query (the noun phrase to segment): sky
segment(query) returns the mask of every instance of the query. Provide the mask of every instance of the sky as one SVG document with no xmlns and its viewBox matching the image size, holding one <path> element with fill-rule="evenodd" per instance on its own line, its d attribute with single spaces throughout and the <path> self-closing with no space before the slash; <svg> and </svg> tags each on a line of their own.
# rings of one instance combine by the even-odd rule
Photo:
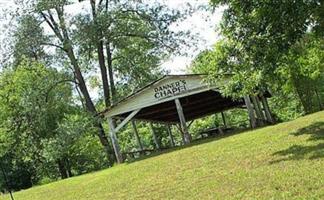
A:
<svg viewBox="0 0 324 200">
<path fill-rule="evenodd" d="M 186 20 L 178 25 L 181 30 L 190 30 L 193 34 L 197 34 L 200 41 L 197 49 L 193 48 L 188 50 L 192 53 L 190 57 L 180 56 L 171 56 L 171 59 L 163 63 L 162 66 L 165 69 L 171 71 L 172 74 L 181 74 L 186 73 L 186 69 L 190 64 L 193 59 L 196 55 L 203 50 L 211 47 L 219 39 L 219 35 L 217 31 L 216 32 L 217 27 L 220 23 L 222 16 L 224 8 L 217 8 L 213 13 L 205 11 L 200 11 L 194 14 Z M 193 4 L 202 3 L 207 5 L 209 2 L 209 0 L 166 0 L 167 5 L 173 8 L 180 8 L 186 3 L 191 3 Z"/>
<path fill-rule="evenodd" d="M 217 8 L 214 13 L 204 11 L 200 11 L 194 14 L 186 20 L 180 23 L 174 30 L 191 30 L 193 34 L 197 34 L 200 41 L 197 48 L 188 49 L 191 55 L 189 56 L 176 56 L 172 55 L 169 59 L 162 62 L 161 65 L 164 69 L 169 71 L 173 74 L 182 74 L 187 72 L 186 69 L 190 64 L 194 57 L 201 51 L 207 48 L 209 48 L 219 39 L 219 35 L 216 30 L 217 26 L 220 22 L 223 11 L 223 8 Z M 10 9 L 14 4 L 14 0 L 0 0 L 0 34 L 0 39 L 3 39 L 5 30 L 3 26 L 7 21 L 8 19 L 1 18 L 4 14 L 3 9 Z M 181 9 L 186 3 L 190 3 L 194 5 L 201 3 L 208 4 L 209 0 L 160 0 L 165 2 L 168 6 L 172 8 Z"/>
</svg>

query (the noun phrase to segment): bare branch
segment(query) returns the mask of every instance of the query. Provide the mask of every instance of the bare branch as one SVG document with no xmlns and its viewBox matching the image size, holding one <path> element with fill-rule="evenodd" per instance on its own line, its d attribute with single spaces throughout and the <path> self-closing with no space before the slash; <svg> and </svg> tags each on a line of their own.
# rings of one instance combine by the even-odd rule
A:
<svg viewBox="0 0 324 200">
<path fill-rule="evenodd" d="M 58 48 L 66 52 L 66 48 L 65 50 L 64 47 L 54 44 L 50 43 L 43 42 L 42 44 L 41 42 L 41 45 L 50 46 Z"/>
<path fill-rule="evenodd" d="M 59 27 L 54 18 L 50 10 L 48 10 L 48 14 L 43 13 L 45 12 L 40 12 L 40 13 L 44 19 L 50 27 L 54 33 L 59 39 L 62 43 L 64 41 L 61 33 L 59 29 Z"/>
</svg>

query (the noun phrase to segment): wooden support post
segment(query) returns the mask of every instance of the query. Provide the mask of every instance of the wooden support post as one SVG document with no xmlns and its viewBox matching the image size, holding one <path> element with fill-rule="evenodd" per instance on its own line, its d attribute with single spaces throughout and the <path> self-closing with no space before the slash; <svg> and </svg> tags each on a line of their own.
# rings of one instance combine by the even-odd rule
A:
<svg viewBox="0 0 324 200">
<path fill-rule="evenodd" d="M 131 121 L 135 137 L 137 143 L 141 151 L 143 151 L 144 148 L 143 147 L 142 143 L 140 139 L 136 125 L 136 122 L 133 120 Z"/>
<path fill-rule="evenodd" d="M 252 128 L 256 128 L 257 122 L 256 124 L 256 119 L 254 113 L 254 111 L 252 106 L 251 101 L 249 96 L 244 96 L 244 100 L 248 111 L 250 122 Z"/>
<path fill-rule="evenodd" d="M 185 144 L 184 137 L 184 135 L 181 128 L 180 124 L 177 124 L 175 125 L 178 130 L 179 130 L 182 140 L 182 144 Z"/>
<path fill-rule="evenodd" d="M 182 144 L 185 144 L 185 141 L 183 131 L 181 128 L 181 125 L 180 124 L 176 124 L 176 126 L 180 133 L 182 140 Z"/>
<path fill-rule="evenodd" d="M 261 102 L 260 104 L 261 101 L 259 97 L 260 96 L 255 96 L 256 101 L 258 109 L 260 110 L 262 116 L 261 116 L 263 120 L 266 120 L 266 117 L 264 112 L 263 111 L 262 107 L 261 106 Z"/>
<path fill-rule="evenodd" d="M 117 132 L 127 124 L 140 110 L 141 109 L 136 109 L 138 110 L 135 110 L 124 119 L 115 129 L 115 132 Z"/>
<path fill-rule="evenodd" d="M 118 163 L 122 163 L 123 162 L 123 158 L 121 153 L 119 143 L 118 145 L 118 140 L 116 134 L 114 123 L 111 117 L 109 117 L 108 120 L 110 131 L 110 136 L 113 147 L 117 161 Z"/>
<path fill-rule="evenodd" d="M 217 128 L 220 135 L 224 135 L 224 134 L 223 130 L 219 127 Z"/>
<path fill-rule="evenodd" d="M 188 126 L 187 128 L 185 117 L 183 111 L 183 109 L 179 100 L 180 99 L 175 99 L 175 102 L 178 113 L 179 118 L 180 122 L 180 124 L 184 137 L 184 142 L 185 144 L 189 144 L 191 141 L 191 136 L 188 131 Z"/>
<path fill-rule="evenodd" d="M 253 103 L 253 107 L 257 116 L 257 120 L 258 118 L 257 123 L 258 121 L 259 125 L 263 126 L 264 124 L 264 120 L 265 122 L 264 116 L 260 108 L 260 104 L 259 106 L 258 101 L 256 97 L 255 96 L 251 96 L 252 101 Z"/>
<path fill-rule="evenodd" d="M 224 113 L 225 112 L 221 112 L 221 114 L 223 122 L 224 128 L 227 128 L 227 125 Z"/>
<path fill-rule="evenodd" d="M 188 125 L 187 124 L 188 130 L 194 122 L 196 120 L 191 120 L 193 121 L 190 121 Z"/>
<path fill-rule="evenodd" d="M 171 147 L 174 147 L 175 145 L 174 139 L 172 134 L 171 127 L 168 123 L 167 128 L 167 129 L 170 139 L 170 143 Z"/>
<path fill-rule="evenodd" d="M 266 117 L 269 122 L 273 124 L 274 122 L 275 124 L 275 122 L 271 114 L 269 106 L 266 98 L 262 95 L 261 96 L 261 100 L 263 107 L 265 111 Z"/>
<path fill-rule="evenodd" d="M 317 89 L 316 87 L 314 90 L 314 91 L 317 98 L 317 100 L 319 107 L 320 110 L 323 110 L 323 107 L 321 98 Z"/>
<path fill-rule="evenodd" d="M 152 123 L 150 122 L 149 124 L 153 137 L 154 142 L 156 147 L 156 149 L 160 150 L 161 148 L 156 135 L 155 132 L 154 128 Z"/>
</svg>

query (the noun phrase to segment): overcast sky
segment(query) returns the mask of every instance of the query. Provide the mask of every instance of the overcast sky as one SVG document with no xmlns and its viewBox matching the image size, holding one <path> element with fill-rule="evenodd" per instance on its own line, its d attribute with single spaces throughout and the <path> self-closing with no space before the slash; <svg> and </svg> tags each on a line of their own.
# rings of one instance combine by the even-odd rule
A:
<svg viewBox="0 0 324 200">
<path fill-rule="evenodd" d="M 194 34 L 198 34 L 201 41 L 197 49 L 190 49 L 189 51 L 193 56 L 190 57 L 172 56 L 171 59 L 162 63 L 162 68 L 169 70 L 173 74 L 178 74 L 185 73 L 187 67 L 190 63 L 195 55 L 197 55 L 200 51 L 210 47 L 216 42 L 219 37 L 216 31 L 216 28 L 219 23 L 221 19 L 223 9 L 219 7 L 213 14 L 205 11 L 198 12 L 188 19 L 180 24 L 176 29 L 187 30 L 191 30 Z M 4 34 L 3 26 L 6 22 L 7 19 L 2 18 L 3 14 L 3 9 L 10 9 L 14 4 L 14 0 L 0 0 L 0 35 L 1 33 L 0 39 L 3 38 Z M 202 3 L 208 4 L 209 0 L 160 0 L 165 2 L 169 7 L 181 9 L 185 3 L 189 3 L 193 4 Z"/>
</svg>

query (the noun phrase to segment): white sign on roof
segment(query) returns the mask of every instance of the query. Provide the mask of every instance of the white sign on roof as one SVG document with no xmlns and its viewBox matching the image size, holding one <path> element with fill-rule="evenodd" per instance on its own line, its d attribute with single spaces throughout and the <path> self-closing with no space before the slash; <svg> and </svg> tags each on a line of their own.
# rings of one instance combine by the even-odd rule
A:
<svg viewBox="0 0 324 200">
<path fill-rule="evenodd" d="M 133 94 L 121 101 L 109 110 L 105 115 L 109 117 L 115 116 L 135 110 L 147 107 L 169 101 L 186 96 L 188 96 L 213 89 L 216 87 L 211 87 L 203 82 L 204 75 L 170 75 L 163 78 L 147 86 L 138 92 Z"/>
</svg>

